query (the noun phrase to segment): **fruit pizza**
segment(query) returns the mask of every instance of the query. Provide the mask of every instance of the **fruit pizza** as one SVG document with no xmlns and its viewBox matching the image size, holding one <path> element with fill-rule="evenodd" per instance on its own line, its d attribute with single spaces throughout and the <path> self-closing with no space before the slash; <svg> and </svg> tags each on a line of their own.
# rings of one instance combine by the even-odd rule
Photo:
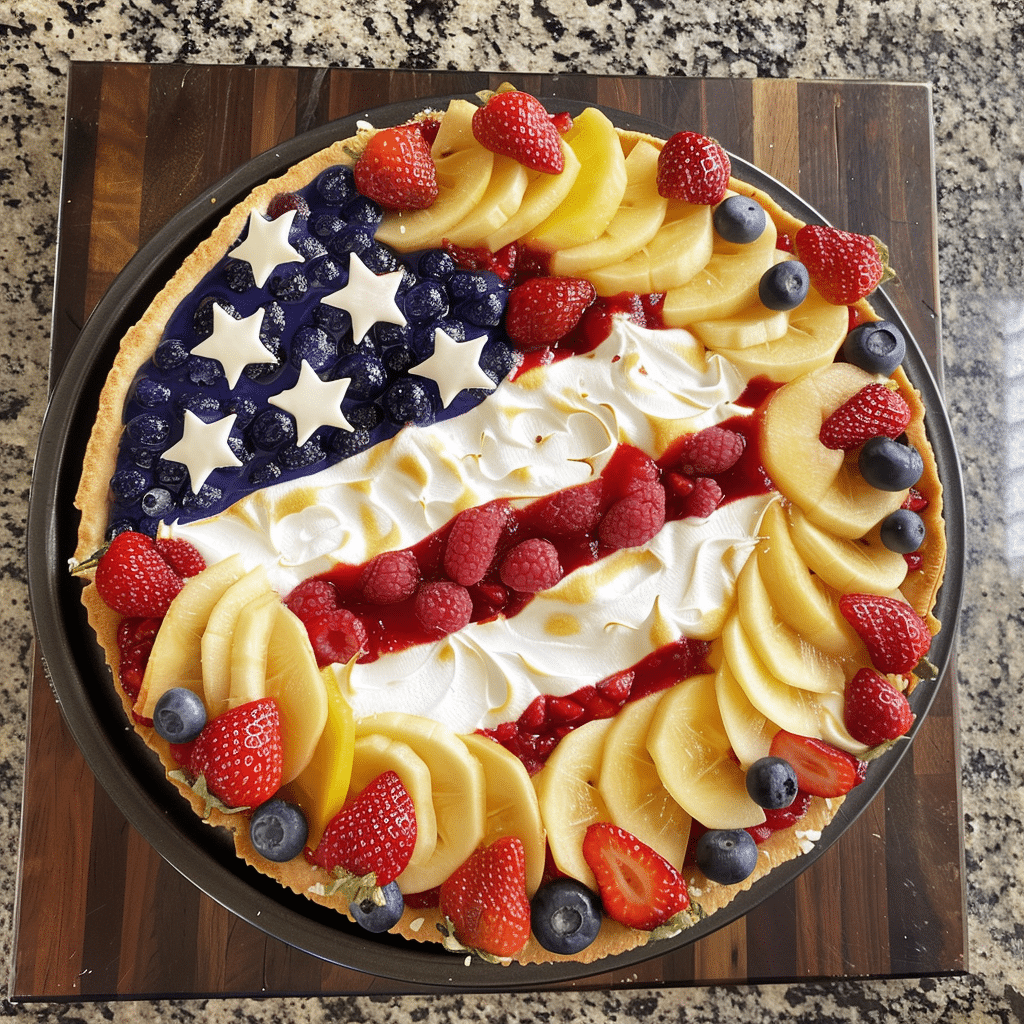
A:
<svg viewBox="0 0 1024 1024">
<path fill-rule="evenodd" d="M 77 497 L 82 521 L 74 570 L 129 719 L 200 816 L 232 831 L 240 858 L 371 933 L 386 931 L 503 963 L 596 959 L 682 932 L 783 863 L 809 850 L 876 755 L 906 735 L 915 718 L 908 696 L 927 670 L 945 554 L 941 490 L 918 395 L 901 369 L 907 341 L 867 300 L 889 271 L 877 240 L 799 221 L 736 176 L 719 144 L 690 130 L 664 140 L 618 129 L 602 110 L 551 114 L 531 95 L 506 88 L 395 125 L 366 127 L 250 193 L 183 264 L 122 343 L 104 389 Z"/>
</svg>

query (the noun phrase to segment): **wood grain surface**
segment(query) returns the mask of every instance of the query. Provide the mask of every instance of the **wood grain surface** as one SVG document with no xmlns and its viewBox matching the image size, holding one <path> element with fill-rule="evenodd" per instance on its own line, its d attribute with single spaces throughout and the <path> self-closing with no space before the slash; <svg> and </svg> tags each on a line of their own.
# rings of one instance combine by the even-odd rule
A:
<svg viewBox="0 0 1024 1024">
<path fill-rule="evenodd" d="M 332 965 L 279 942 L 229 913 L 167 865 L 123 818 L 83 760 L 37 663 L 32 692 L 11 997 L 18 1000 L 210 994 L 358 993 L 410 991 L 414 988 Z M 78 64 L 71 66 L 51 360 L 54 379 L 88 314 L 132 254 L 182 207 L 230 170 L 299 133 L 339 117 L 394 101 L 494 88 L 504 75 L 270 68 Z M 909 753 L 880 795 L 836 844 L 793 882 L 747 915 L 697 943 L 619 975 L 605 973 L 574 985 L 588 988 L 947 973 L 966 969 L 955 696 L 950 672 Z M 596 102 L 679 128 L 701 129 L 792 188 L 835 224 L 885 237 L 902 276 L 886 288 L 941 380 L 930 96 L 926 86 L 876 83 L 527 76 L 509 76 L 515 85 L 541 95 Z"/>
</svg>

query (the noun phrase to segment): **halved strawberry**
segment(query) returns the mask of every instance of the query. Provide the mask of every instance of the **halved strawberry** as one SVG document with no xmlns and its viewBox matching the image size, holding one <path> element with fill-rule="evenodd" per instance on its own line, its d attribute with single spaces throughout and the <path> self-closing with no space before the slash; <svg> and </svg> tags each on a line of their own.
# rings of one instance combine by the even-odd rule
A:
<svg viewBox="0 0 1024 1024">
<path fill-rule="evenodd" d="M 868 746 L 873 747 L 904 735 L 913 724 L 914 716 L 906 696 L 892 685 L 886 677 L 870 668 L 861 668 L 846 687 L 844 719 L 847 730 L 853 738 Z"/>
<path fill-rule="evenodd" d="M 717 142 L 697 132 L 683 131 L 675 134 L 665 144 L 658 158 L 657 183 L 658 192 L 663 197 L 682 200 L 697 205 L 714 205 L 723 200 L 731 173 L 731 163 L 726 153 Z"/>
<path fill-rule="evenodd" d="M 827 418 L 820 429 L 819 440 L 829 450 L 849 450 L 874 437 L 883 436 L 896 439 L 904 432 L 911 419 L 911 409 L 900 393 L 878 381 L 867 385 L 849 399 Z"/>
<path fill-rule="evenodd" d="M 685 880 L 672 864 L 626 830 L 609 822 L 596 822 L 588 827 L 582 847 L 585 860 L 595 875 L 606 914 L 618 923 L 644 930 L 651 930 L 665 923 L 676 914 L 689 908 L 690 901 Z"/>
<path fill-rule="evenodd" d="M 867 594 L 847 594 L 839 599 L 840 612 L 865 643 L 873 665 L 881 672 L 901 674 L 911 672 L 930 648 L 931 634 L 925 621 L 906 601 L 879 595 Z"/>
<path fill-rule="evenodd" d="M 412 800 L 396 772 L 389 770 L 378 776 L 346 807 L 331 820 L 310 859 L 330 872 L 339 867 L 360 876 L 375 872 L 377 886 L 389 885 L 407 866 L 416 843 L 417 829 L 415 810 Z"/>
<path fill-rule="evenodd" d="M 596 291 L 591 283 L 582 279 L 545 277 L 533 277 L 518 285 L 510 292 L 506 310 L 506 329 L 510 338 L 519 349 L 528 350 L 553 345 L 575 328 L 583 314 L 596 298 Z"/>
<path fill-rule="evenodd" d="M 770 755 L 786 760 L 796 772 L 800 790 L 815 796 L 826 797 L 837 797 L 849 792 L 863 779 L 859 760 L 852 755 L 818 739 L 806 737 L 780 730 L 773 738 L 770 748 Z"/>
<path fill-rule="evenodd" d="M 530 169 L 552 174 L 560 174 L 564 168 L 564 158 L 559 131 L 538 99 L 524 92 L 510 91 L 491 96 L 486 105 L 474 112 L 472 123 L 473 135 L 483 147 L 497 154 L 511 157 Z"/>
<path fill-rule="evenodd" d="M 398 210 L 424 209 L 432 205 L 438 194 L 436 171 L 427 142 L 417 125 L 404 125 L 380 130 L 372 136 L 354 167 L 355 184 L 361 193 L 387 209 Z"/>
<path fill-rule="evenodd" d="M 805 225 L 797 232 L 794 242 L 794 250 L 797 257 L 805 265 L 815 288 L 826 301 L 836 305 L 850 305 L 867 296 L 882 282 L 893 275 L 888 266 L 888 252 L 884 245 L 876 238 L 821 225 Z"/>
<path fill-rule="evenodd" d="M 511 957 L 523 948 L 530 936 L 530 904 L 525 882 L 525 851 L 521 840 L 514 836 L 504 836 L 487 846 L 476 850 L 440 887 L 439 908 L 452 925 L 455 938 L 464 946 L 498 957 Z"/>
</svg>

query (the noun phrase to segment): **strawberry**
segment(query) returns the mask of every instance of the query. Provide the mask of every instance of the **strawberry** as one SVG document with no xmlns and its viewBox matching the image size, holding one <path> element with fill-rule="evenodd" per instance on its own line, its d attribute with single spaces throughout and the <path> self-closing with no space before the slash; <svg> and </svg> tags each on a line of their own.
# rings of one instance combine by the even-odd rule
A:
<svg viewBox="0 0 1024 1024">
<path fill-rule="evenodd" d="M 362 194 L 389 210 L 411 210 L 428 208 L 436 200 L 438 193 L 436 169 L 431 156 L 430 149 L 421 132 L 414 124 L 381 129 L 372 136 L 354 167 L 355 184 Z"/>
<path fill-rule="evenodd" d="M 681 131 L 668 140 L 659 155 L 657 175 L 657 189 L 662 197 L 681 200 L 696 205 L 715 205 L 724 198 L 731 173 L 731 163 L 726 153 L 718 143 L 697 132 Z"/>
<path fill-rule="evenodd" d="M 472 598 L 467 589 L 459 584 L 446 581 L 422 584 L 417 591 L 414 600 L 414 609 L 418 620 L 425 629 L 432 630 L 442 635 L 448 635 L 461 629 L 471 620 L 473 611 Z"/>
<path fill-rule="evenodd" d="M 613 504 L 601 519 L 598 532 L 601 542 L 608 547 L 618 549 L 639 546 L 653 538 L 665 524 L 666 517 L 664 488 L 660 484 L 652 482 L 637 486 L 636 490 Z"/>
<path fill-rule="evenodd" d="M 819 433 L 820 442 L 829 450 L 849 450 L 876 436 L 899 437 L 905 430 L 911 419 L 911 409 L 900 393 L 879 382 L 867 385 L 845 402 L 824 421 Z"/>
<path fill-rule="evenodd" d="M 901 674 L 911 672 L 930 648 L 931 634 L 924 619 L 905 601 L 884 596 L 867 594 L 848 594 L 840 598 L 839 607 L 842 614 L 865 643 L 873 665 L 881 672 Z"/>
<path fill-rule="evenodd" d="M 463 510 L 454 520 L 445 545 L 444 570 L 450 579 L 464 586 L 471 586 L 480 582 L 490 568 L 498 543 L 508 521 L 508 506 L 502 501 Z"/>
<path fill-rule="evenodd" d="M 719 426 L 712 426 L 686 436 L 676 448 L 674 463 L 682 473 L 691 476 L 709 476 L 728 471 L 738 462 L 745 448 L 745 440 L 742 435 L 730 429 Z"/>
<path fill-rule="evenodd" d="M 851 755 L 819 739 L 805 737 L 781 730 L 772 738 L 769 755 L 784 759 L 792 766 L 797 775 L 800 791 L 825 798 L 845 795 L 861 781 L 862 775 L 859 761 Z"/>
<path fill-rule="evenodd" d="M 419 582 L 420 576 L 419 566 L 414 554 L 410 551 L 386 551 L 377 556 L 369 562 L 361 574 L 360 581 L 364 598 L 372 604 L 386 605 L 398 603 L 412 596 Z"/>
<path fill-rule="evenodd" d="M 151 650 L 161 623 L 160 618 L 126 618 L 121 621 L 117 633 L 117 645 L 119 653 L 118 676 L 122 688 L 133 700 L 138 697 Z"/>
<path fill-rule="evenodd" d="M 916 512 L 920 512 L 927 508 L 930 503 L 928 499 L 917 489 L 912 487 L 909 491 L 908 495 L 901 507 Z"/>
<path fill-rule="evenodd" d="M 156 538 L 155 543 L 156 549 L 161 556 L 176 573 L 184 579 L 190 578 L 202 572 L 206 567 L 206 562 L 198 550 L 189 542 L 183 539 L 171 538 Z"/>
<path fill-rule="evenodd" d="M 596 822 L 587 828 L 582 848 L 585 860 L 596 877 L 605 913 L 614 920 L 629 927 L 645 930 L 651 930 L 665 923 L 676 914 L 689 908 L 690 902 L 685 879 L 666 859 L 625 830 L 609 822 Z"/>
<path fill-rule="evenodd" d="M 475 111 L 472 120 L 473 135 L 483 147 L 497 154 L 511 157 L 528 168 L 550 174 L 560 174 L 564 168 L 564 158 L 559 131 L 539 100 L 525 92 L 509 91 L 491 96 L 486 105 Z"/>
<path fill-rule="evenodd" d="M 207 788 L 228 806 L 254 808 L 272 797 L 281 786 L 283 759 L 279 708 L 274 698 L 264 698 L 236 707 L 209 721 L 193 744 L 185 764 L 193 774 L 205 776 Z"/>
<path fill-rule="evenodd" d="M 458 246 L 446 239 L 442 241 L 442 247 L 455 261 L 460 268 L 471 270 L 485 270 L 494 273 L 501 281 L 506 282 L 511 279 L 516 268 L 520 251 L 519 242 L 512 242 L 494 252 L 483 246 L 477 247 Z"/>
<path fill-rule="evenodd" d="M 116 536 L 98 561 L 95 576 L 95 584 L 100 595 L 109 607 L 127 617 L 162 617 L 183 585 L 182 577 L 168 564 L 152 538 L 144 534 L 128 531 Z"/>
<path fill-rule="evenodd" d="M 898 738 L 908 731 L 915 718 L 905 695 L 894 687 L 885 676 L 869 668 L 861 668 L 846 687 L 844 719 L 847 730 L 853 738 L 870 747 Z"/>
<path fill-rule="evenodd" d="M 876 238 L 819 225 L 806 225 L 797 232 L 794 242 L 794 252 L 807 269 L 814 287 L 825 300 L 836 305 L 851 305 L 870 294 L 881 282 L 891 275 L 887 262 L 888 256 L 885 246 Z"/>
<path fill-rule="evenodd" d="M 407 866 L 416 843 L 417 825 L 413 801 L 397 773 L 391 769 L 379 775 L 331 820 L 311 857 L 312 861 L 330 872 L 339 867 L 361 876 L 374 872 L 376 885 L 383 887 L 391 883 Z"/>
<path fill-rule="evenodd" d="M 443 915 L 451 922 L 455 938 L 464 946 L 498 957 L 511 957 L 523 948 L 530 936 L 530 905 L 525 882 L 525 852 L 521 840 L 514 836 L 502 836 L 490 845 L 476 850 L 440 887 L 439 907 Z"/>
<path fill-rule="evenodd" d="M 554 586 L 562 577 L 563 573 L 557 549 L 550 541 L 540 538 L 533 538 L 522 541 L 510 550 L 501 563 L 500 574 L 503 583 L 512 589 L 524 593 L 536 593 Z"/>
<path fill-rule="evenodd" d="M 523 351 L 554 345 L 573 330 L 596 297 L 594 286 L 588 281 L 572 278 L 533 277 L 522 282 L 510 291 L 506 311 L 506 331 L 515 346 Z"/>
</svg>

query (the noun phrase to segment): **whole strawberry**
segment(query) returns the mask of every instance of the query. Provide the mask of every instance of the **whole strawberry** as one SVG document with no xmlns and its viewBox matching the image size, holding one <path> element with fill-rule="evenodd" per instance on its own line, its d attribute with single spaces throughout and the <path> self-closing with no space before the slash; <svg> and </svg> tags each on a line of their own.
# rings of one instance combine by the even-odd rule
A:
<svg viewBox="0 0 1024 1024">
<path fill-rule="evenodd" d="M 543 277 L 535 277 L 526 280 L 510 292 L 506 310 L 506 330 L 513 343 L 522 351 L 554 345 L 576 327 L 585 311 L 596 299 L 596 291 L 591 283 L 582 279 Z"/>
<path fill-rule="evenodd" d="M 312 856 L 313 862 L 329 871 L 339 867 L 360 876 L 374 872 L 377 885 L 383 887 L 395 880 L 408 864 L 416 843 L 417 829 L 415 810 L 412 800 L 396 772 L 389 770 L 378 776 L 345 808 L 332 819 Z"/>
<path fill-rule="evenodd" d="M 884 596 L 868 594 L 851 594 L 840 597 L 839 604 L 840 612 L 865 643 L 873 665 L 882 673 L 904 674 L 913 670 L 930 648 L 931 634 L 924 619 L 905 601 Z"/>
<path fill-rule="evenodd" d="M 498 957 L 510 957 L 523 948 L 530 935 L 530 905 L 525 882 L 525 851 L 520 838 L 512 836 L 503 836 L 488 846 L 478 849 L 441 885 L 439 906 L 442 913 L 452 924 L 455 938 L 464 946 Z"/>
<path fill-rule="evenodd" d="M 528 168 L 550 174 L 560 174 L 564 168 L 564 160 L 559 131 L 540 101 L 525 92 L 510 91 L 493 95 L 484 107 L 478 109 L 473 115 L 472 126 L 473 135 L 483 148 L 497 154 L 513 158 Z"/>
<path fill-rule="evenodd" d="M 731 173 L 731 164 L 727 154 L 717 142 L 697 132 L 683 131 L 672 136 L 665 144 L 658 158 L 657 187 L 661 197 L 680 200 L 697 205 L 715 205 L 724 198 Z"/>
<path fill-rule="evenodd" d="M 910 407 L 898 392 L 881 383 L 872 383 L 867 385 L 849 399 L 826 419 L 820 430 L 819 439 L 824 446 L 832 450 L 849 450 L 876 436 L 899 437 L 905 430 L 911 419 Z"/>
<path fill-rule="evenodd" d="M 846 687 L 844 718 L 847 730 L 853 738 L 871 748 L 904 735 L 912 725 L 914 716 L 906 696 L 892 685 L 885 676 L 869 668 L 861 668 Z"/>
<path fill-rule="evenodd" d="M 794 242 L 794 252 L 807 269 L 814 287 L 825 300 L 836 305 L 850 305 L 869 295 L 891 272 L 888 267 L 888 252 L 884 245 L 876 238 L 821 225 L 806 225 L 797 232 Z"/>
<path fill-rule="evenodd" d="M 186 766 L 193 774 L 204 776 L 208 790 L 231 808 L 254 808 L 272 797 L 281 786 L 283 759 L 280 717 L 277 702 L 272 698 L 263 698 L 234 708 L 209 721 L 189 750 Z"/>
<path fill-rule="evenodd" d="M 429 208 L 438 196 L 436 169 L 428 145 L 421 131 L 414 124 L 381 129 L 371 137 L 364 151 L 354 166 L 354 177 L 357 188 L 366 197 L 391 210 L 413 210 Z"/>
<path fill-rule="evenodd" d="M 118 534 L 98 560 L 95 575 L 95 585 L 104 602 L 114 610 L 127 617 L 162 617 L 183 585 L 183 579 L 171 566 L 157 547 L 157 542 L 147 535 L 130 531 Z"/>
</svg>

